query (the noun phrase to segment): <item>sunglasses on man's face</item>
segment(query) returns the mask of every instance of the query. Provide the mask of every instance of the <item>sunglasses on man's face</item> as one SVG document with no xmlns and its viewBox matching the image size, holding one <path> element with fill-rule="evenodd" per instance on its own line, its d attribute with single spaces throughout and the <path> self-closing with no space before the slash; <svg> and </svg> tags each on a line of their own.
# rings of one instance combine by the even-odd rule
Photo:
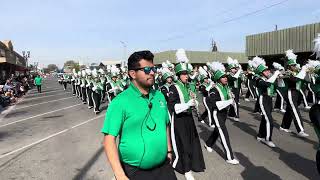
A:
<svg viewBox="0 0 320 180">
<path fill-rule="evenodd" d="M 155 66 L 151 67 L 147 66 L 146 67 L 133 69 L 133 70 L 138 71 L 139 70 L 144 71 L 145 74 L 150 74 L 151 70 L 152 71 L 155 73 L 156 73 L 158 68 Z"/>
</svg>

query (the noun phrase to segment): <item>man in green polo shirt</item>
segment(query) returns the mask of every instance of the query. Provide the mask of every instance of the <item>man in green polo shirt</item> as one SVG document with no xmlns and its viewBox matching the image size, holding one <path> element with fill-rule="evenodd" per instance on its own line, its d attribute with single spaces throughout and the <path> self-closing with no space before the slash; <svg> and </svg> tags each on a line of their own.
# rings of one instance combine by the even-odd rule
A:
<svg viewBox="0 0 320 180">
<path fill-rule="evenodd" d="M 41 92 L 42 78 L 41 78 L 39 74 L 38 74 L 36 78 L 34 79 L 34 83 L 37 87 L 38 93 L 42 93 Z"/>
<path fill-rule="evenodd" d="M 134 52 L 129 58 L 128 63 L 129 74 L 131 81 L 130 86 L 111 101 L 107 111 L 103 127 L 101 131 L 104 135 L 104 143 L 105 151 L 114 173 L 117 180 L 164 180 L 175 180 L 176 176 L 171 165 L 172 153 L 169 124 L 169 117 L 165 98 L 161 92 L 152 89 L 156 68 L 153 63 L 153 54 L 149 51 Z M 119 136 L 119 146 L 116 145 L 116 137 Z"/>
</svg>

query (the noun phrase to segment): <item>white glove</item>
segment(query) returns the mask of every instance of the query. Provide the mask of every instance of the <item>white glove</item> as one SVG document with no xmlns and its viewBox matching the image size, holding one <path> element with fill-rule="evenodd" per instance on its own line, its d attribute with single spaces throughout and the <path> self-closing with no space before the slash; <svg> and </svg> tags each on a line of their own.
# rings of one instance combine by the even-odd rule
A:
<svg viewBox="0 0 320 180">
<path fill-rule="evenodd" d="M 235 75 L 232 77 L 236 78 L 240 78 L 239 77 L 242 71 L 240 68 Z"/>
<path fill-rule="evenodd" d="M 81 84 L 81 87 L 84 87 L 84 84 Z"/>
<path fill-rule="evenodd" d="M 303 66 L 301 70 L 295 77 L 303 80 L 305 78 L 306 74 L 307 67 L 305 66 Z"/>
<path fill-rule="evenodd" d="M 278 76 L 279 76 L 280 72 L 279 70 L 274 71 L 276 72 L 265 82 L 274 83 Z"/>
<path fill-rule="evenodd" d="M 179 114 L 184 111 L 188 109 L 189 109 L 190 105 L 189 107 L 188 103 L 183 103 L 179 104 L 175 104 L 174 108 L 177 115 L 178 114 Z"/>
<path fill-rule="evenodd" d="M 95 86 L 91 89 L 94 91 L 96 91 L 97 87 Z"/>
<path fill-rule="evenodd" d="M 196 106 L 196 101 L 193 99 L 192 99 L 188 101 L 187 104 L 189 107 Z"/>
<path fill-rule="evenodd" d="M 225 108 L 234 103 L 234 100 L 232 99 L 228 99 L 230 100 L 218 101 L 216 103 L 217 108 L 218 106 L 218 110 L 221 110 Z"/>
<path fill-rule="evenodd" d="M 112 93 L 117 89 L 113 88 L 111 89 L 107 92 Z"/>
</svg>

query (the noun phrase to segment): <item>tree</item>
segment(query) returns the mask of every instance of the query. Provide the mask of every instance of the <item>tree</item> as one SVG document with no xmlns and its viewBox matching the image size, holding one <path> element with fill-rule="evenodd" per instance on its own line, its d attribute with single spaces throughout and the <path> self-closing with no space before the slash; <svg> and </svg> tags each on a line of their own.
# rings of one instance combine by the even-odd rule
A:
<svg viewBox="0 0 320 180">
<path fill-rule="evenodd" d="M 79 68 L 79 63 L 72 60 L 69 60 L 64 63 L 64 67 L 62 68 L 67 69 L 71 69 L 69 70 L 76 69 L 74 70 L 79 71 L 80 67 Z"/>
<path fill-rule="evenodd" d="M 58 69 L 58 66 L 55 64 L 49 64 L 47 67 L 47 68 L 50 72 L 54 71 L 55 73 Z"/>
<path fill-rule="evenodd" d="M 43 68 L 43 73 L 50 73 L 50 72 L 49 68 Z"/>
</svg>

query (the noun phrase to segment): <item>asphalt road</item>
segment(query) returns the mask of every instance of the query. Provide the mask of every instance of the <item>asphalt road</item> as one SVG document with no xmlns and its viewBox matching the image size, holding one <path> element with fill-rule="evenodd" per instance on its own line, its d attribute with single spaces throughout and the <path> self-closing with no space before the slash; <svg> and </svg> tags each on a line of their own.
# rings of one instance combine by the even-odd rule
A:
<svg viewBox="0 0 320 180">
<path fill-rule="evenodd" d="M 92 109 L 88 109 L 78 98 L 72 96 L 70 86 L 65 92 L 55 79 L 44 79 L 43 93 L 38 94 L 35 89 L 30 91 L 17 105 L 1 113 L 0 118 L 0 179 L 8 180 L 21 179 L 53 179 L 57 180 L 82 179 L 112 179 L 113 175 L 103 150 L 102 143 L 103 136 L 100 132 L 105 114 L 106 104 L 102 104 L 102 111 L 99 115 L 95 115 Z M 275 124 L 273 140 L 277 147 L 272 149 L 256 141 L 255 137 L 259 128 L 260 116 L 252 113 L 254 103 L 241 101 L 240 122 L 227 121 L 227 127 L 229 131 L 231 142 L 236 158 L 241 162 L 236 166 L 225 163 L 223 151 L 219 140 L 212 153 L 207 152 L 202 146 L 207 169 L 204 173 L 195 173 L 195 178 L 207 180 L 216 179 L 257 179 L 261 180 L 286 179 L 291 180 L 320 179 L 316 169 L 315 158 L 315 153 L 318 146 L 317 139 L 308 117 L 308 112 L 302 110 L 306 132 L 311 136 L 307 138 L 298 138 L 295 133 L 289 134 L 278 131 L 283 115 L 277 112 L 273 113 Z M 197 123 L 198 131 L 203 146 L 203 140 L 207 138 L 209 133 L 212 129 L 203 124 Z M 184 179 L 183 175 L 177 174 L 178 179 Z M 295 128 L 292 123 L 291 129 L 295 132 Z"/>
</svg>

